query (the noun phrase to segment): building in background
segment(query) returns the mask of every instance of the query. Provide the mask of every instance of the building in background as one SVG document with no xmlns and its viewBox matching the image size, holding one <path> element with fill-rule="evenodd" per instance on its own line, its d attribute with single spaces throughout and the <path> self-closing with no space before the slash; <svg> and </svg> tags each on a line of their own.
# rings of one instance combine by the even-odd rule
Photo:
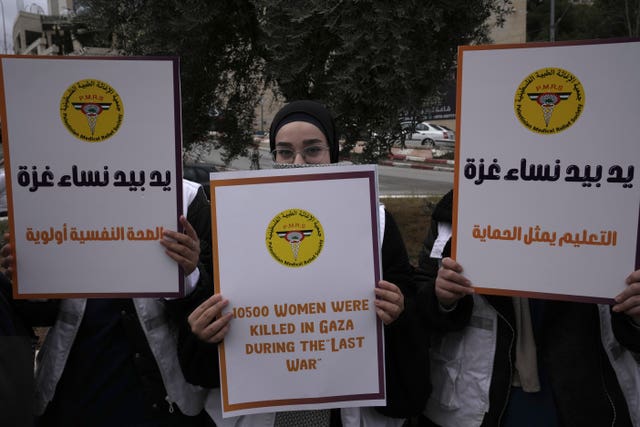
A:
<svg viewBox="0 0 640 427">
<path fill-rule="evenodd" d="M 507 16 L 503 26 L 499 27 L 494 25 L 489 36 L 495 45 L 496 44 L 526 43 L 526 37 L 527 0 L 512 0 L 513 9 L 513 13 Z"/>
<path fill-rule="evenodd" d="M 44 10 L 38 6 L 37 8 L 29 7 L 28 10 L 19 9 L 13 28 L 13 47 L 15 54 L 26 55 L 90 55 L 97 56 L 118 54 L 108 48 L 87 47 L 82 45 L 75 36 L 78 29 L 72 22 L 73 10 L 73 0 L 48 0 L 48 6 L 49 14 L 45 14 Z"/>
<path fill-rule="evenodd" d="M 22 10 L 18 12 L 13 28 L 13 41 L 14 53 L 22 55 L 59 55 L 70 54 L 74 49 L 71 33 L 71 24 L 68 16 L 55 16 L 29 12 Z"/>
<path fill-rule="evenodd" d="M 73 0 L 48 0 L 48 7 L 49 15 L 58 16 L 63 16 L 71 14 L 74 10 L 73 5 Z"/>
</svg>

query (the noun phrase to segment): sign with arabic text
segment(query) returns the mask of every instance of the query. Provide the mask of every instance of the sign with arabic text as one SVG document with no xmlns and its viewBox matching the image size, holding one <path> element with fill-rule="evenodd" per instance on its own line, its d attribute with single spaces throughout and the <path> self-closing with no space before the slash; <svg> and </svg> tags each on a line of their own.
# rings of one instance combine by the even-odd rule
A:
<svg viewBox="0 0 640 427">
<path fill-rule="evenodd" d="M 177 59 L 158 58 L 26 57 L 3 55 L 0 59 L 0 107 L 10 230 L 14 253 L 14 297 L 19 298 L 103 297 L 176 297 L 182 295 L 183 277 L 175 261 L 168 257 L 160 242 L 166 229 L 178 230 L 178 218 L 184 209 L 182 202 L 180 115 Z"/>
<path fill-rule="evenodd" d="M 225 417 L 252 413 L 362 406 L 385 405 L 383 333 L 375 311 L 375 287 L 380 277 L 377 182 L 375 165 L 345 166 L 340 165 L 297 169 L 225 172 L 211 174 L 212 227 L 215 289 L 230 301 L 227 310 L 233 313 L 230 329 L 219 349 L 220 358 L 222 411 Z"/>
<path fill-rule="evenodd" d="M 640 66 L 640 41 L 523 44 L 522 45 L 462 47 L 459 52 L 458 144 L 455 182 L 453 256 L 463 267 L 478 293 L 608 303 L 625 288 L 624 278 L 640 266 L 639 236 L 640 184 L 636 170 L 640 165 L 640 148 L 637 122 L 640 115 L 640 87 L 637 83 L 637 70 Z"/>
</svg>

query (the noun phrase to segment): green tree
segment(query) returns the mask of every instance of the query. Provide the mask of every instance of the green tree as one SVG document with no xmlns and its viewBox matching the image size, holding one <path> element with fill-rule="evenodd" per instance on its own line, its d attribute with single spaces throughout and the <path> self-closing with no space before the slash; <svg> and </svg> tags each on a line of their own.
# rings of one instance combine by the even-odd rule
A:
<svg viewBox="0 0 640 427">
<path fill-rule="evenodd" d="M 371 161 L 386 153 L 392 143 L 403 138 L 398 121 L 399 116 L 417 117 L 425 102 L 451 73 L 455 63 L 458 46 L 476 42 L 486 42 L 489 28 L 486 20 L 494 13 L 500 21 L 512 8 L 509 0 L 456 0 L 440 1 L 406 0 L 391 2 L 384 0 L 255 0 L 259 10 L 264 11 L 260 18 L 266 38 L 266 74 L 269 81 L 274 82 L 286 100 L 315 99 L 326 103 L 335 114 L 346 141 L 343 152 L 350 150 L 358 138 L 368 139 L 364 161 Z"/>
<path fill-rule="evenodd" d="M 75 23 L 79 26 L 78 36 L 85 45 L 110 47 L 127 55 L 157 56 L 176 55 L 180 57 L 183 128 L 184 146 L 203 141 L 212 127 L 214 118 L 212 112 L 217 111 L 217 130 L 222 132 L 220 140 L 227 161 L 246 152 L 246 148 L 252 141 L 251 130 L 254 117 L 254 109 L 260 93 L 262 64 L 259 48 L 259 27 L 252 1 L 246 0 L 229 0 L 218 2 L 203 0 L 78 0 L 76 4 Z"/>
<path fill-rule="evenodd" d="M 568 0 L 555 0 L 555 41 L 599 39 L 618 37 L 640 37 L 640 0 L 596 0 L 591 4 L 578 4 Z M 551 4 L 551 0 L 541 0 L 527 2 L 527 41 L 547 41 L 551 39 L 549 31 Z"/>
<path fill-rule="evenodd" d="M 640 0 L 594 0 L 594 8 L 600 20 L 599 28 L 602 34 L 611 34 L 607 37 L 640 37 Z"/>
<path fill-rule="evenodd" d="M 486 42 L 489 28 L 487 19 L 493 14 L 499 24 L 511 8 L 511 0 L 450 0 L 446 1 L 402 0 L 394 2 L 383 0 L 229 0 L 218 2 L 202 0 L 78 0 L 76 23 L 84 29 L 77 34 L 87 45 L 108 46 L 129 55 L 180 55 L 183 109 L 183 130 L 185 145 L 201 140 L 210 126 L 212 110 L 221 111 L 223 136 L 222 143 L 227 160 L 244 153 L 251 142 L 250 131 L 263 80 L 274 84 L 286 100 L 307 98 L 324 101 L 336 114 L 347 141 L 345 152 L 362 136 L 370 140 L 365 155 L 371 160 L 385 153 L 392 143 L 403 138 L 398 121 L 399 116 L 416 117 L 444 80 L 451 77 L 458 46 L 475 42 Z"/>
<path fill-rule="evenodd" d="M 587 38 L 593 24 L 589 11 L 593 11 L 591 5 L 579 5 L 575 4 L 570 0 L 554 0 L 555 6 L 555 30 L 554 37 L 556 41 L 582 39 Z M 550 41 L 550 0 L 543 0 L 541 1 L 527 1 L 527 41 Z"/>
</svg>

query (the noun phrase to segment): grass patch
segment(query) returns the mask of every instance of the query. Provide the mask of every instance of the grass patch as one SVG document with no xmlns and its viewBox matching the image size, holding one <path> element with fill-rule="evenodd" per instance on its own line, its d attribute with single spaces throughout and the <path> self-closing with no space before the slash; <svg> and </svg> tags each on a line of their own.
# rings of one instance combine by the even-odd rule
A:
<svg viewBox="0 0 640 427">
<path fill-rule="evenodd" d="M 423 241 L 427 234 L 430 224 L 431 212 L 442 196 L 434 196 L 425 198 L 409 197 L 387 198 L 381 198 L 381 202 L 385 205 L 386 209 L 392 214 L 401 232 L 409 257 L 411 263 L 417 266 L 418 262 L 418 255 L 422 246 Z"/>
</svg>

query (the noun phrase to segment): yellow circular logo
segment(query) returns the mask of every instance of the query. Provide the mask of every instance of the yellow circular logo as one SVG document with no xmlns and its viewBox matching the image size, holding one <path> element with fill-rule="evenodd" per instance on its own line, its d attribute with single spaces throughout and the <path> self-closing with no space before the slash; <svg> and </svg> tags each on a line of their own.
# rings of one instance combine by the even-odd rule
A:
<svg viewBox="0 0 640 427">
<path fill-rule="evenodd" d="M 266 231 L 266 246 L 272 257 L 282 265 L 293 268 L 305 266 L 316 260 L 322 250 L 324 242 L 324 231 L 319 221 L 309 212 L 299 209 L 289 209 L 278 214 L 272 219 Z"/>
<path fill-rule="evenodd" d="M 117 92 L 108 84 L 99 80 L 91 79 L 85 79 L 74 83 L 67 89 L 62 97 L 60 105 L 60 115 L 63 123 L 70 133 L 79 139 L 90 143 L 103 141 L 114 135 L 122 124 L 124 112 L 123 104 Z"/>
<path fill-rule="evenodd" d="M 585 94 L 581 83 L 576 76 L 565 70 L 558 68 L 543 68 L 532 73 L 524 79 L 516 91 L 514 105 L 515 113 L 521 123 L 531 131 L 542 134 L 553 134 L 561 132 L 573 125 L 578 119 L 584 109 L 585 99 Z"/>
</svg>

